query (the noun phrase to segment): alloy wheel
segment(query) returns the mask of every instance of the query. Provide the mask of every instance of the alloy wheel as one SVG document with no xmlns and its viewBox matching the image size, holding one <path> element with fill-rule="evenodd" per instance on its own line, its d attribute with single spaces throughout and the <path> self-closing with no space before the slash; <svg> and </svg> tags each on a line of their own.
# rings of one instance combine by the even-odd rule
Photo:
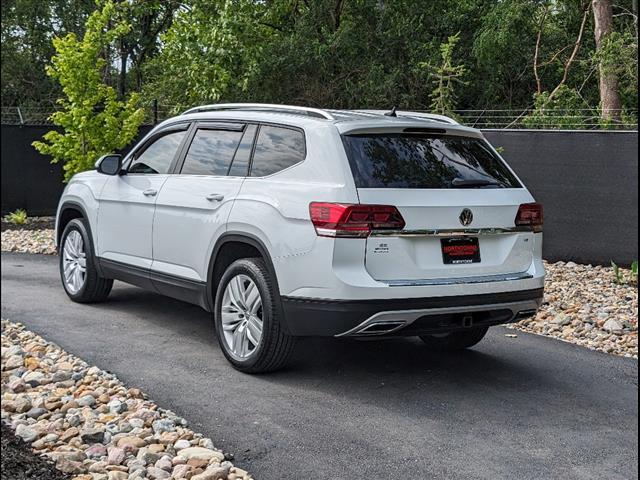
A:
<svg viewBox="0 0 640 480">
<path fill-rule="evenodd" d="M 224 291 L 221 308 L 221 322 L 223 337 L 229 353 L 238 360 L 245 360 L 256 352 L 263 335 L 263 318 L 262 299 L 258 288 L 254 281 L 247 275 L 239 274 L 230 279 Z"/>
<path fill-rule="evenodd" d="M 76 230 L 71 230 L 65 240 L 63 248 L 63 274 L 65 286 L 70 293 L 75 294 L 83 287 L 86 277 L 86 255 L 82 235 Z"/>
</svg>

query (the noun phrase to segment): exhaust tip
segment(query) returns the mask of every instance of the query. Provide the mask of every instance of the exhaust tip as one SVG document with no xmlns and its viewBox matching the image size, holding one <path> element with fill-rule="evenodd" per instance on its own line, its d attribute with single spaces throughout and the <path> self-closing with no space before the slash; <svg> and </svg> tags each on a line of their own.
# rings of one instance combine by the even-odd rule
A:
<svg viewBox="0 0 640 480">
<path fill-rule="evenodd" d="M 532 317 L 536 315 L 537 311 L 536 309 L 530 309 L 526 310 L 522 310 L 517 313 L 515 317 L 515 320 L 519 320 Z"/>
<path fill-rule="evenodd" d="M 404 326 L 407 323 L 403 321 L 384 321 L 379 322 L 375 322 L 368 325 L 354 333 L 356 335 L 379 335 L 393 332 Z"/>
</svg>

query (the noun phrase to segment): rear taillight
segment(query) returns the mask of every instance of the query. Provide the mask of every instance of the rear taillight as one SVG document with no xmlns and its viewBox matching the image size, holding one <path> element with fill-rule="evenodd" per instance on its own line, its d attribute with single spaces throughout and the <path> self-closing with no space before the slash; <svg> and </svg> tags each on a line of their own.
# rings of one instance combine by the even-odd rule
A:
<svg viewBox="0 0 640 480">
<path fill-rule="evenodd" d="M 405 222 L 396 206 L 376 205 L 349 204 L 312 202 L 309 207 L 311 220 L 318 236 L 337 237 L 366 237 L 374 230 L 403 230 Z"/>
<path fill-rule="evenodd" d="M 527 203 L 520 205 L 515 221 L 515 225 L 519 227 L 529 227 L 535 232 L 542 232 L 544 216 L 542 203 Z"/>
</svg>

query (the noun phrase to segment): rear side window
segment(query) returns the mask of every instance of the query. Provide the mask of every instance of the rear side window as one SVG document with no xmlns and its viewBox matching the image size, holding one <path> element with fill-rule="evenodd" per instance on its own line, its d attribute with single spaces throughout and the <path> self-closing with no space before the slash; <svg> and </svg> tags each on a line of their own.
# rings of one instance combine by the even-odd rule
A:
<svg viewBox="0 0 640 480">
<path fill-rule="evenodd" d="M 202 129 L 198 129 L 195 134 L 187 152 L 181 172 L 183 174 L 226 176 L 243 133 L 238 131 Z"/>
<path fill-rule="evenodd" d="M 521 188 L 522 186 L 502 161 L 490 148 L 486 141 L 476 138 L 440 135 L 378 134 L 344 135 L 343 140 L 357 188 L 402 188 L 425 189 L 475 188 Z"/>
<path fill-rule="evenodd" d="M 285 169 L 304 160 L 305 156 L 305 145 L 304 136 L 301 131 L 288 128 L 265 125 L 260 127 L 253 158 L 251 170 L 251 177 L 258 177 L 267 176 Z"/>
</svg>

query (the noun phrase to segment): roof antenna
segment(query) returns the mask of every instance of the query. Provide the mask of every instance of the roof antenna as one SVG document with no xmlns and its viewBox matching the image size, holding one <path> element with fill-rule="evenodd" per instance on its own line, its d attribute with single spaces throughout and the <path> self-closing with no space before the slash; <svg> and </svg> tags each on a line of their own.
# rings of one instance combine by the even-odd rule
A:
<svg viewBox="0 0 640 480">
<path fill-rule="evenodd" d="M 397 117 L 396 108 L 396 106 L 393 106 L 392 110 L 390 112 L 384 113 L 385 116 L 396 117 Z"/>
</svg>

